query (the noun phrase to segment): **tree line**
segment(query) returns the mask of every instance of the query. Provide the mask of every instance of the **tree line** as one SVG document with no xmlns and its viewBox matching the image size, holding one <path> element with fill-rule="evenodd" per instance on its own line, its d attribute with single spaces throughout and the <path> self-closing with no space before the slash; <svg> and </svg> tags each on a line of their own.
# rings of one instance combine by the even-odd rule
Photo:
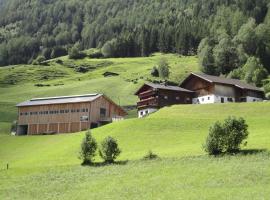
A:
<svg viewBox="0 0 270 200">
<path fill-rule="evenodd" d="M 270 25 L 269 0 L 183 0 L 179 1 L 173 0 L 110 0 L 99 1 L 95 0 L 36 0 L 32 1 L 24 0 L 1 0 L 0 7 L 0 66 L 23 63 L 30 63 L 40 55 L 47 59 L 53 58 L 67 54 L 74 45 L 81 50 L 91 48 L 100 48 L 105 57 L 122 57 L 147 56 L 154 52 L 177 53 L 184 55 L 194 55 L 198 53 L 203 71 L 210 74 L 229 74 L 233 77 L 247 77 L 246 72 L 235 71 L 240 65 L 241 69 L 248 62 L 256 62 L 265 69 L 269 70 L 269 42 L 270 38 L 269 29 Z M 257 70 L 258 77 L 265 73 Z"/>
</svg>

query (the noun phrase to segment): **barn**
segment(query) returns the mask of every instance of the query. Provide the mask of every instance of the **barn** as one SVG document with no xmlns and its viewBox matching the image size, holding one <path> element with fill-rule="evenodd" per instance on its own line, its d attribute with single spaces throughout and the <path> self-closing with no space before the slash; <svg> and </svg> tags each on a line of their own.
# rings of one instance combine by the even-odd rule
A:
<svg viewBox="0 0 270 200">
<path fill-rule="evenodd" d="M 45 134 L 68 133 L 77 132 L 100 126 L 114 121 L 123 119 L 127 113 L 119 106 L 106 96 L 102 94 L 85 94 L 87 95 L 65 96 L 42 98 L 35 98 L 18 104 L 18 118 L 17 135 L 32 135 Z"/>
<path fill-rule="evenodd" d="M 209 75 L 201 73 L 191 73 L 180 85 L 180 87 L 196 92 L 192 101 L 193 104 L 202 104 L 217 103 L 240 102 L 256 102 L 264 100 L 264 92 L 263 90 L 252 85 L 241 81 L 237 79 L 232 79 L 221 77 Z"/>
</svg>

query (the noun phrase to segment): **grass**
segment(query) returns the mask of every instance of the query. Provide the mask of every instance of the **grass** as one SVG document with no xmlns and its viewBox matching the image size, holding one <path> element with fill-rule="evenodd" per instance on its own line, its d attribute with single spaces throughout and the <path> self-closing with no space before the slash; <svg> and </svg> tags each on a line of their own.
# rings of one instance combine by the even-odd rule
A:
<svg viewBox="0 0 270 200">
<path fill-rule="evenodd" d="M 81 141 L 84 136 L 84 132 L 80 133 L 49 136 L 36 136 L 14 137 L 9 135 L 10 124 L 16 117 L 15 103 L 35 97 L 79 94 L 97 92 L 104 93 L 123 106 L 136 104 L 136 98 L 133 94 L 142 83 L 152 78 L 149 73 L 161 57 L 166 57 L 169 61 L 172 70 L 171 81 L 179 82 L 188 72 L 198 70 L 196 57 L 181 57 L 171 54 L 164 55 L 156 54 L 148 58 L 94 59 L 70 60 L 66 57 L 59 58 L 64 64 L 57 63 L 57 59 L 49 61 L 49 66 L 41 66 L 25 65 L 0 68 L 0 199 L 120 199 L 246 199 L 267 199 L 270 195 L 270 153 L 270 131 L 269 127 L 270 111 L 270 102 L 259 103 L 198 105 L 182 105 L 167 107 L 154 114 L 142 119 L 136 119 L 136 110 L 130 111 L 129 119 L 102 127 L 91 131 L 98 142 L 110 134 L 118 140 L 122 153 L 118 160 L 120 164 L 91 167 L 82 167 L 78 155 Z M 234 156 L 210 157 L 206 155 L 202 148 L 210 126 L 217 120 L 222 120 L 230 115 L 245 117 L 249 127 L 250 135 L 248 139 L 248 145 L 241 154 Z M 142 159 L 151 150 L 161 158 L 150 161 Z M 75 69 L 82 64 L 90 70 L 86 73 L 78 73 Z M 119 76 L 105 78 L 102 74 L 107 71 L 119 73 Z M 96 155 L 96 162 L 101 163 L 100 158 Z M 36 84 L 45 85 L 37 88 Z M 5 169 L 8 162 L 9 170 Z"/>
<path fill-rule="evenodd" d="M 94 130 L 93 134 L 99 142 L 106 136 L 111 135 L 117 139 L 123 152 L 120 157 L 120 161 L 128 161 L 127 164 L 96 167 L 80 167 L 80 161 L 77 157 L 80 143 L 85 133 L 69 134 L 50 136 L 13 137 L 5 135 L 0 136 L 0 151 L 1 165 L 0 177 L 2 181 L 0 185 L 0 197 L 10 197 L 10 199 L 33 199 L 38 194 L 40 199 L 67 199 L 71 196 L 78 199 L 199 199 L 266 199 L 270 194 L 269 185 L 270 165 L 270 156 L 268 152 L 270 148 L 270 132 L 269 128 L 270 103 L 261 103 L 198 105 L 182 105 L 165 108 L 147 118 L 139 119 L 130 119 L 105 126 Z M 202 147 L 210 125 L 217 120 L 221 120 L 231 115 L 244 117 L 249 125 L 250 134 L 246 151 L 249 155 L 227 156 L 217 158 L 209 157 L 203 152 Z M 150 149 L 162 159 L 151 161 L 141 160 Z M 10 166 L 10 170 L 4 170 L 7 162 Z M 95 162 L 100 162 L 98 156 Z"/>
<path fill-rule="evenodd" d="M 191 71 L 198 70 L 196 57 L 183 57 L 173 54 L 154 54 L 153 56 L 145 58 L 122 58 L 100 59 L 92 59 L 88 58 L 77 60 L 71 60 L 67 57 L 63 57 L 48 61 L 48 66 L 42 65 L 24 65 L 4 67 L 0 68 L 0 134 L 8 134 L 10 127 L 6 124 L 10 123 L 17 118 L 17 112 L 15 106 L 18 103 L 36 97 L 41 97 L 65 95 L 72 95 L 90 93 L 104 93 L 115 101 L 123 106 L 132 105 L 136 104 L 137 99 L 134 93 L 143 82 L 153 79 L 150 74 L 152 67 L 158 64 L 159 60 L 164 56 L 169 62 L 172 70 L 170 80 L 178 82 Z M 76 72 L 75 68 L 79 66 L 87 66 L 92 69 L 86 73 L 82 73 Z M 116 77 L 103 77 L 103 72 L 114 72 L 120 75 Z M 45 87 L 36 87 L 37 84 L 43 85 Z M 57 60 L 61 60 L 63 64 L 59 64 Z"/>
</svg>

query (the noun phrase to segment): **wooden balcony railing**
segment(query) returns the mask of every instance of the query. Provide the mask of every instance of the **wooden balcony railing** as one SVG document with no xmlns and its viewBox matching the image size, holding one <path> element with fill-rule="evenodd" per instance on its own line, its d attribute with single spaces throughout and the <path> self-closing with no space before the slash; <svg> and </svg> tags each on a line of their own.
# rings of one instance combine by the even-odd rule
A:
<svg viewBox="0 0 270 200">
<path fill-rule="evenodd" d="M 140 101 L 137 103 L 137 107 L 140 108 L 150 106 L 158 106 L 158 99 L 155 97 L 151 97 L 147 99 L 144 99 Z"/>
<path fill-rule="evenodd" d="M 148 97 L 150 97 L 156 95 L 157 92 L 153 90 L 150 90 L 146 91 L 142 93 L 141 93 L 138 95 L 140 99 L 144 99 Z"/>
</svg>

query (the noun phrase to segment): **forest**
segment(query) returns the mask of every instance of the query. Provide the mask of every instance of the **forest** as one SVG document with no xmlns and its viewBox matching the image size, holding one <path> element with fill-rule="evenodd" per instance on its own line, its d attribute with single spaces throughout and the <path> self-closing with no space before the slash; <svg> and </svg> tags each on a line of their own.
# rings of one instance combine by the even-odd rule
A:
<svg viewBox="0 0 270 200">
<path fill-rule="evenodd" d="M 105 57 L 123 57 L 148 56 L 153 52 L 176 53 L 183 55 L 198 55 L 200 64 L 203 72 L 218 75 L 222 74 L 235 78 L 239 78 L 260 85 L 270 70 L 270 14 L 269 10 L 270 0 L 156 0 L 68 0 L 64 1 L 58 0 L 0 0 L 0 66 L 25 63 L 31 63 L 39 56 L 48 59 L 68 54 L 69 50 L 75 47 L 81 50 L 92 48 L 99 48 Z"/>
</svg>

